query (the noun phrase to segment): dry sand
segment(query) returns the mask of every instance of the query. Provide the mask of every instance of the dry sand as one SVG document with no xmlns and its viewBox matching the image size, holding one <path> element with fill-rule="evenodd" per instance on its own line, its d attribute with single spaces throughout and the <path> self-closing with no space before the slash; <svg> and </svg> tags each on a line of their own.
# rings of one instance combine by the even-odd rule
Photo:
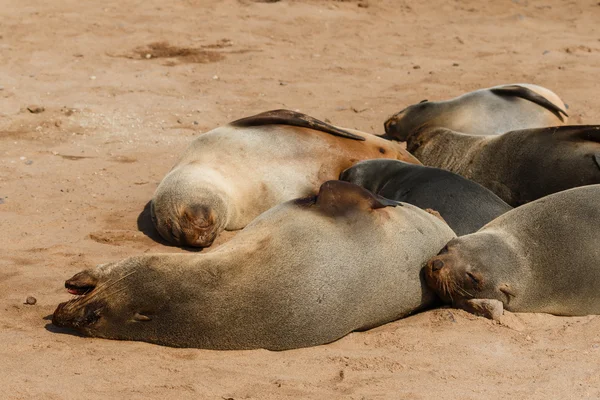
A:
<svg viewBox="0 0 600 400">
<path fill-rule="evenodd" d="M 572 123 L 599 123 L 600 5 L 595 1 L 374 1 L 285 0 L 277 2 L 187 0 L 159 1 L 2 0 L 0 8 L 0 301 L 0 399 L 90 399 L 111 398 L 236 399 L 337 398 L 360 399 L 600 398 L 600 317 L 562 318 L 539 314 L 507 314 L 500 324 L 450 309 L 433 310 L 366 332 L 352 334 L 334 344 L 286 352 L 252 351 L 214 352 L 79 337 L 54 331 L 48 319 L 57 304 L 69 298 L 62 282 L 83 268 L 145 252 L 186 252 L 153 240 L 145 218 L 137 219 L 159 182 L 188 143 L 200 133 L 237 118 L 274 108 L 296 109 L 343 126 L 379 133 L 386 117 L 409 104 L 425 99 L 436 100 L 503 83 L 530 82 L 553 88 L 569 104 Z M 37 297 L 37 305 L 23 305 L 28 295 Z M 44 112 L 31 113 L 27 106 L 44 107 Z"/>
</svg>

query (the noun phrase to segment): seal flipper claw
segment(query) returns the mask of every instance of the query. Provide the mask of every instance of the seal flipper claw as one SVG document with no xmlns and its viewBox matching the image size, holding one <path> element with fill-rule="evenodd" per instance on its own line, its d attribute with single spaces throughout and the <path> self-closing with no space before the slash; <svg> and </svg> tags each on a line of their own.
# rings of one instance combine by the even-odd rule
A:
<svg viewBox="0 0 600 400">
<path fill-rule="evenodd" d="M 490 319 L 494 320 L 498 320 L 503 314 L 504 307 L 502 302 L 498 300 L 492 299 L 469 299 L 471 300 L 466 300 L 456 305 L 460 308 L 470 313 Z"/>
<path fill-rule="evenodd" d="M 516 96 L 533 102 L 547 109 L 553 113 L 562 121 L 564 121 L 562 114 L 568 118 L 568 113 L 564 110 L 529 88 L 517 85 L 508 85 L 490 89 L 492 93 L 502 96 Z"/>
<path fill-rule="evenodd" d="M 301 113 L 283 109 L 279 109 L 261 113 L 256 115 L 236 120 L 230 123 L 231 126 L 238 127 L 247 127 L 269 125 L 277 124 L 282 125 L 286 125 L 307 128 L 338 136 L 361 141 L 366 141 L 364 137 L 349 132 L 309 116 Z"/>
<path fill-rule="evenodd" d="M 600 153 L 597 153 L 594 155 L 594 159 L 599 168 L 600 168 Z"/>
</svg>

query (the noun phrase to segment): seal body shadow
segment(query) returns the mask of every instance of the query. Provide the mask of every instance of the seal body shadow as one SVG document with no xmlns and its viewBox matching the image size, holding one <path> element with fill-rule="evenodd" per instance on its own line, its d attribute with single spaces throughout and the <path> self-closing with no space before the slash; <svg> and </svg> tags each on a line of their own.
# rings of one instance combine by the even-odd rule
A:
<svg viewBox="0 0 600 400">
<path fill-rule="evenodd" d="M 173 168 L 160 183 L 153 197 L 151 210 L 154 224 L 158 231 L 167 241 L 180 245 L 208 247 L 222 230 L 239 230 L 261 213 L 282 202 L 315 193 L 324 181 L 337 178 L 342 170 L 363 159 L 380 158 L 389 158 L 418 163 L 416 159 L 398 144 L 380 138 L 376 136 L 333 126 L 302 114 L 284 110 L 276 110 L 237 121 L 204 134 L 191 143 Z"/>
<path fill-rule="evenodd" d="M 512 208 L 492 192 L 482 186 L 459 175 L 442 169 L 405 163 L 400 161 L 379 159 L 363 161 L 346 170 L 340 175 L 340 179 L 357 184 L 381 196 L 398 201 L 410 203 L 423 209 L 431 209 L 437 211 L 455 232 L 459 236 L 475 232 L 483 226 Z"/>
<path fill-rule="evenodd" d="M 57 307 L 52 320 L 56 325 L 70 327 L 89 336 L 151 342 L 170 346 L 215 349 L 242 349 L 261 348 L 280 350 L 318 345 L 336 340 L 352 331 L 368 329 L 405 316 L 434 304 L 436 297 L 421 278 L 420 272 L 426 260 L 435 255 L 454 234 L 448 226 L 435 217 L 416 207 L 380 198 L 357 186 L 346 182 L 333 181 L 323 184 L 318 195 L 283 203 L 262 214 L 231 240 L 209 253 L 183 254 L 164 254 L 134 257 L 81 272 L 65 282 L 69 291 L 80 296 Z"/>
<path fill-rule="evenodd" d="M 595 159 L 600 153 L 600 126 L 593 125 L 566 126 L 514 131 L 498 136 L 483 136 L 469 135 L 441 128 L 423 129 L 410 136 L 407 142 L 407 147 L 425 165 L 446 169 L 479 183 L 492 191 L 510 205 L 518 206 L 553 193 L 576 187 L 600 183 L 600 169 Z"/>
<path fill-rule="evenodd" d="M 476 299 L 490 299 L 502 302 L 505 309 L 514 312 L 541 312 L 568 316 L 600 314 L 600 221 L 600 185 L 590 185 L 560 192 L 519 207 L 501 216 L 475 233 L 451 240 L 443 250 L 429 261 L 425 269 L 426 281 L 446 301 L 459 306 L 464 302 Z"/>
<path fill-rule="evenodd" d="M 424 101 L 407 107 L 391 117 L 384 123 L 386 136 L 403 141 L 414 132 L 423 127 L 440 127 L 475 135 L 497 135 L 514 130 L 563 125 L 567 122 L 566 106 L 558 96 L 550 90 L 537 85 L 520 83 L 516 84 L 502 85 L 474 91 L 446 101 Z"/>
</svg>

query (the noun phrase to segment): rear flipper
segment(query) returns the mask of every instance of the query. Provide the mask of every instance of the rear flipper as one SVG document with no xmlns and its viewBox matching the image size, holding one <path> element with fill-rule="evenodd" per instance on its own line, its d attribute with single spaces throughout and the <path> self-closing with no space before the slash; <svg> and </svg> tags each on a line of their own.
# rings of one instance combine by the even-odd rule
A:
<svg viewBox="0 0 600 400">
<path fill-rule="evenodd" d="M 535 103 L 547 109 L 553 113 L 562 121 L 564 121 L 562 114 L 568 118 L 568 113 L 558 106 L 529 88 L 517 85 L 508 85 L 491 89 L 492 93 L 502 96 L 513 96 L 525 99 Z"/>
</svg>

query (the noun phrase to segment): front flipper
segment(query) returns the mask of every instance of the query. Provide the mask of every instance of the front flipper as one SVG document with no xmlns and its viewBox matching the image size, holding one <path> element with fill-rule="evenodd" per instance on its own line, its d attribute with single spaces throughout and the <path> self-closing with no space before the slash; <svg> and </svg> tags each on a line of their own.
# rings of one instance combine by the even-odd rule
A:
<svg viewBox="0 0 600 400">
<path fill-rule="evenodd" d="M 456 307 L 460 308 L 470 313 L 490 319 L 495 320 L 499 320 L 503 313 L 503 304 L 501 301 L 493 299 L 469 299 L 456 304 Z"/>
<path fill-rule="evenodd" d="M 343 181 L 335 180 L 325 182 L 321 185 L 319 193 L 317 196 L 316 204 L 321 212 L 333 217 L 345 215 L 354 211 L 364 212 L 387 207 L 391 207 L 402 206 L 402 203 L 379 196 L 355 184 Z"/>
<path fill-rule="evenodd" d="M 307 115 L 289 110 L 280 109 L 265 112 L 252 116 L 244 118 L 231 122 L 230 125 L 236 127 L 248 127 L 268 125 L 286 125 L 307 128 L 338 136 L 361 141 L 366 141 L 364 137 L 346 131 Z"/>
<path fill-rule="evenodd" d="M 564 110 L 541 95 L 530 89 L 519 85 L 508 85 L 490 89 L 492 93 L 502 96 L 513 96 L 522 98 L 533 102 L 547 109 L 553 113 L 562 121 L 564 121 L 562 114 L 568 118 L 568 113 Z"/>
</svg>

